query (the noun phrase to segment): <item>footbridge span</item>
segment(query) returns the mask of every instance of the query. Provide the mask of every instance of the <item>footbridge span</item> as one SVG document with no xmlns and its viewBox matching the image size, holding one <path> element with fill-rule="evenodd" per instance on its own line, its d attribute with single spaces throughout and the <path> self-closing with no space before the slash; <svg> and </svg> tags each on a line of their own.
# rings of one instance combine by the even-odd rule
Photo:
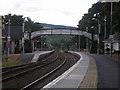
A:
<svg viewBox="0 0 120 90">
<path fill-rule="evenodd" d="M 31 33 L 31 39 L 35 38 L 35 37 L 43 35 L 74 35 L 83 36 L 90 39 L 91 41 L 92 39 L 92 34 L 88 32 L 84 31 L 82 31 L 75 29 L 45 29 L 47 30 L 42 30 L 36 31 Z M 93 40 L 98 41 L 98 36 L 97 35 L 93 35 Z M 25 34 L 25 38 L 26 40 L 29 36 L 30 35 Z"/>
<path fill-rule="evenodd" d="M 29 46 L 27 45 L 31 45 L 31 41 L 33 39 L 36 37 L 44 35 L 73 35 L 82 36 L 88 38 L 90 41 L 91 39 L 91 47 L 92 45 L 91 50 L 94 52 L 96 52 L 95 46 L 97 49 L 97 42 L 99 42 L 99 40 L 98 35 L 93 34 L 85 31 L 81 31 L 76 29 L 47 29 L 43 30 L 35 31 L 31 33 L 27 33 L 24 35 L 25 45 L 27 49 L 25 50 L 30 50 L 30 48 L 27 47 Z M 79 40 L 81 39 L 79 39 L 78 42 L 81 42 Z M 32 45 L 33 47 L 34 45 L 35 44 Z"/>
</svg>

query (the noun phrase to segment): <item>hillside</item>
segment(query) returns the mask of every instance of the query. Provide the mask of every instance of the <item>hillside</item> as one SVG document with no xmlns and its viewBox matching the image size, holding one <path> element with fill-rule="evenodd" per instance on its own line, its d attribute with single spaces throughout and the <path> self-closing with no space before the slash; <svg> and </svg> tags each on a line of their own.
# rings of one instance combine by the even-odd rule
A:
<svg viewBox="0 0 120 90">
<path fill-rule="evenodd" d="M 76 29 L 76 27 L 69 26 L 59 25 L 50 24 L 44 23 L 40 23 L 41 26 L 43 26 L 43 28 L 47 28 L 50 29 L 48 28 L 57 29 L 64 29 L 62 28 L 66 29 L 68 28 L 71 29 Z"/>
</svg>

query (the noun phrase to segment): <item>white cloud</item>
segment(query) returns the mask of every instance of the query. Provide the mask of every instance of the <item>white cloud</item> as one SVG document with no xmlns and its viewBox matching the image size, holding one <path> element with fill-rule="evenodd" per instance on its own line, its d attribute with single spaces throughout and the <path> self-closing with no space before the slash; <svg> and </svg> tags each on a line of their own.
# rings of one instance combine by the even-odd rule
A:
<svg viewBox="0 0 120 90">
<path fill-rule="evenodd" d="M 45 23 L 58 24 L 71 26 L 75 26 L 77 25 L 79 20 L 80 20 L 84 13 L 87 13 L 87 11 L 92 5 L 92 4 L 97 2 L 97 0 L 8 0 L 10 1 L 6 0 L 2 0 L 0 4 L 0 8 L 2 8 L 2 10 L 0 10 L 0 13 L 4 15 L 5 14 L 11 13 L 14 14 L 22 15 L 22 14 L 27 17 L 29 17 L 33 20 L 37 21 L 38 22 Z"/>
</svg>

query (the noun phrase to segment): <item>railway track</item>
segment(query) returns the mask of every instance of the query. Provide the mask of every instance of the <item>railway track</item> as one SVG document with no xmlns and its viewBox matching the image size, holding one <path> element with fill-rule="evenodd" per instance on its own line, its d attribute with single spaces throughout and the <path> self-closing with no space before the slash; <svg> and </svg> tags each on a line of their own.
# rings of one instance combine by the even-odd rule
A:
<svg viewBox="0 0 120 90">
<path fill-rule="evenodd" d="M 56 61 L 58 57 L 55 58 L 51 60 L 53 61 L 49 61 L 45 62 L 45 61 L 40 62 L 30 65 L 20 68 L 18 68 L 14 70 L 7 72 L 3 73 L 3 76 L 2 79 L 3 77 L 2 81 L 5 81 L 12 78 L 16 77 L 25 73 L 27 73 L 40 68 L 55 61 L 55 59 Z"/>
<path fill-rule="evenodd" d="M 15 88 L 22 90 L 33 88 L 40 88 L 44 86 L 44 84 L 39 85 L 39 83 L 44 82 L 44 79 L 49 78 L 49 76 L 50 76 L 55 73 L 59 71 L 62 67 L 67 68 L 62 71 L 62 72 L 58 74 L 53 78 L 51 80 L 63 73 L 63 71 L 64 71 L 68 69 L 75 63 L 77 62 L 76 57 L 75 55 L 67 53 L 54 53 L 54 54 L 50 56 L 50 58 L 42 60 L 36 63 L 33 63 L 36 65 L 31 65 L 26 68 L 25 67 L 22 69 L 12 70 L 12 74 L 11 71 L 8 71 L 7 74 L 4 72 L 5 74 L 3 76 L 3 89 L 8 88 Z M 68 67 L 65 65 L 69 64 L 71 65 L 68 65 Z M 49 79 L 48 81 L 50 81 Z M 41 87 L 38 87 L 39 86 Z"/>
<path fill-rule="evenodd" d="M 23 68 L 29 66 L 33 64 L 35 64 L 35 62 L 31 63 L 21 65 L 15 66 L 4 68 L 1 69 L 1 71 L 2 73 L 16 70 L 20 68 Z M 52 57 L 54 52 L 51 53 L 43 55 L 45 56 L 41 55 L 39 58 L 39 61 L 42 60 L 44 61 Z M 42 57 L 41 58 L 41 56 L 42 56 Z"/>
<path fill-rule="evenodd" d="M 2 77 L 3 75 L 2 80 L 3 81 L 4 81 L 8 79 L 14 78 L 14 77 L 28 72 L 36 69 L 41 67 L 45 65 L 47 60 L 51 59 L 53 61 L 57 59 L 59 57 L 55 54 L 52 54 L 51 56 L 47 58 L 37 62 L 28 64 L 26 65 L 22 65 L 11 70 L 9 69 L 2 72 Z M 47 64 L 52 63 L 48 61 Z M 54 58 L 55 56 L 56 58 Z M 56 57 L 56 56 L 57 56 L 58 57 Z"/>
<path fill-rule="evenodd" d="M 54 53 L 54 54 L 47 58 L 37 62 L 30 64 L 24 65 L 20 67 L 14 68 L 14 69 L 3 72 L 2 74 L 3 78 L 2 76 L 2 81 L 5 81 L 9 79 L 13 78 L 22 74 L 27 73 L 31 71 L 39 68 L 44 66 L 53 62 L 58 58 L 57 53 Z M 48 61 L 49 59 L 50 61 Z M 51 59 L 52 60 L 50 60 L 50 59 Z"/>
</svg>

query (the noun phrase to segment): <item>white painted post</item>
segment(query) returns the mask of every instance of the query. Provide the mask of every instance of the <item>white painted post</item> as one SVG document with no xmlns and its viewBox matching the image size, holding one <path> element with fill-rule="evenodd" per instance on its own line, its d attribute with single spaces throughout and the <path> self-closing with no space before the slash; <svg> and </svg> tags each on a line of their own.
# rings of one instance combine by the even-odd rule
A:
<svg viewBox="0 0 120 90">
<path fill-rule="evenodd" d="M 7 42 L 8 54 L 7 52 L 8 56 L 10 52 L 10 38 L 11 40 L 10 33 L 10 19 L 8 19 L 8 35 Z"/>
<path fill-rule="evenodd" d="M 25 20 L 23 22 L 23 30 L 22 28 L 23 32 L 22 30 L 23 34 L 22 41 L 22 45 L 23 49 L 22 49 L 24 54 L 25 50 L 24 52 L 24 32 Z"/>
</svg>

